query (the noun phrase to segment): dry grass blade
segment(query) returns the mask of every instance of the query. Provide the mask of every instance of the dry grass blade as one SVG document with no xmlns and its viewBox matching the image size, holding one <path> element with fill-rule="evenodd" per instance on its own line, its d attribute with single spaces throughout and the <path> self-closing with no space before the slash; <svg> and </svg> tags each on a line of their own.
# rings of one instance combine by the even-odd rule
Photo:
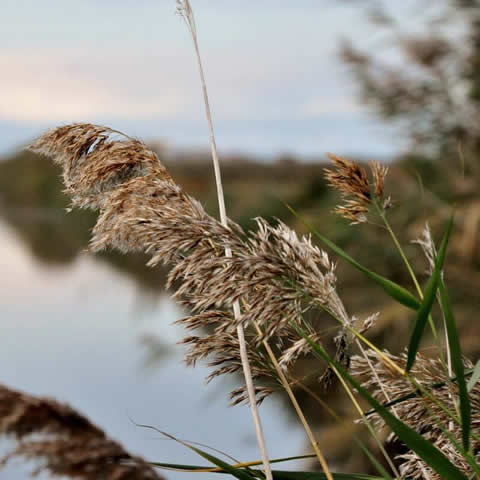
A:
<svg viewBox="0 0 480 480">
<path fill-rule="evenodd" d="M 228 225 L 219 160 L 217 152 L 215 135 L 206 82 L 197 37 L 195 20 L 193 12 L 190 5 L 189 0 L 177 0 L 177 11 L 183 18 L 190 32 L 196 55 L 202 87 L 205 107 L 205 111 L 210 134 L 210 142 L 217 189 L 217 195 L 221 222 L 224 226 Z M 261 421 L 256 402 L 256 393 L 251 371 L 243 326 L 240 324 L 237 325 L 237 337 L 239 341 L 239 352 L 250 405 L 251 413 L 258 445 L 260 450 L 264 466 L 265 474 L 267 480 L 272 480 L 272 473 Z M 233 311 L 235 319 L 238 321 L 241 315 L 240 304 L 238 300 L 233 303 Z M 228 259 L 232 257 L 232 251 L 231 246 L 227 245 L 225 249 L 225 255 Z"/>
<path fill-rule="evenodd" d="M 79 413 L 68 406 L 59 403 L 53 400 L 31 396 L 0 385 L 0 433 L 15 438 L 18 442 L 17 446 L 3 458 L 0 465 L 15 457 L 21 457 L 42 462 L 34 473 L 45 471 L 53 475 L 83 480 L 157 480 L 162 478 L 141 458 L 130 454 L 118 443 L 108 438 L 104 432 Z"/>
</svg>

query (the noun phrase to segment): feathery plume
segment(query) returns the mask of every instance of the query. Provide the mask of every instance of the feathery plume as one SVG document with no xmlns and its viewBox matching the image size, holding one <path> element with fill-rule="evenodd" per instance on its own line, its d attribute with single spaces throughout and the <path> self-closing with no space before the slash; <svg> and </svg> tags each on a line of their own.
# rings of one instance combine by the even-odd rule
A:
<svg viewBox="0 0 480 480">
<path fill-rule="evenodd" d="M 453 446 L 443 428 L 451 423 L 451 419 L 439 405 L 426 396 L 416 396 L 395 405 L 395 412 L 399 419 L 421 434 L 425 439 L 431 442 L 454 464 L 468 477 L 473 473 L 471 467 L 465 459 Z M 362 379 L 362 385 L 369 390 L 378 401 L 385 402 L 385 392 L 392 401 L 412 392 L 412 386 L 408 380 L 389 369 L 385 362 L 381 361 L 375 352 L 369 350 L 368 357 L 373 365 L 376 373 L 381 382 L 381 386 L 373 375 L 370 365 L 364 357 L 356 356 L 352 358 L 352 373 Z M 430 390 L 431 394 L 449 410 L 455 412 L 459 396 L 457 384 L 450 380 L 439 360 L 428 359 L 418 354 L 416 362 L 410 373 L 420 385 Z M 431 469 L 415 452 L 407 451 L 407 453 L 398 456 L 402 478 L 423 479 L 426 472 L 431 480 L 441 480 L 440 476 Z M 480 412 L 480 386 L 478 382 L 469 393 L 472 408 L 472 412 Z M 452 428 L 448 433 L 453 436 L 460 445 L 462 440 L 461 426 L 452 422 Z M 480 442 L 472 435 L 471 442 L 471 448 L 478 462 L 480 458 Z M 480 418 L 474 414 L 472 421 L 472 432 L 478 435 L 480 431 Z M 406 364 L 406 355 L 396 356 L 386 353 L 391 358 L 400 366 L 404 368 Z M 379 429 L 385 426 L 382 418 L 377 414 L 373 414 L 373 421 Z M 466 369 L 474 367 L 469 361 L 464 360 Z M 438 388 L 430 389 L 432 384 L 444 384 Z"/>
<path fill-rule="evenodd" d="M 336 207 L 334 212 L 347 219 L 353 224 L 364 223 L 368 220 L 367 216 L 371 207 L 373 202 L 378 202 L 383 209 L 390 207 L 390 198 L 384 198 L 384 186 L 385 178 L 388 172 L 388 168 L 381 165 L 377 162 L 370 162 L 371 181 L 369 178 L 366 170 L 357 163 L 329 153 L 329 157 L 334 165 L 334 169 L 325 169 L 325 177 L 329 185 L 336 190 L 340 192 L 344 200 L 344 204 Z"/>
<path fill-rule="evenodd" d="M 42 464 L 32 473 L 36 474 L 43 470 L 53 475 L 83 480 L 158 480 L 162 478 L 140 457 L 130 455 L 120 444 L 108 438 L 103 431 L 78 412 L 67 406 L 50 399 L 39 398 L 16 391 L 0 385 L 0 433 L 15 438 L 19 444 L 0 460 L 0 467 L 14 457 L 21 457 L 31 460 L 39 460 Z"/>
<path fill-rule="evenodd" d="M 257 219 L 258 230 L 248 235 L 236 223 L 229 221 L 226 226 L 206 213 L 201 204 L 187 194 L 175 183 L 154 153 L 139 141 L 123 136 L 120 140 L 112 138 L 113 130 L 88 124 L 75 124 L 47 132 L 29 148 L 33 151 L 51 156 L 63 167 L 65 184 L 75 206 L 99 208 L 100 214 L 94 228 L 90 246 L 92 252 L 113 247 L 123 252 L 142 251 L 151 255 L 149 265 L 154 266 L 161 262 L 173 266 L 168 278 L 168 287 L 176 288 L 175 297 L 191 311 L 192 315 L 180 321 L 192 334 L 185 342 L 189 347 L 186 359 L 192 366 L 200 358 L 213 357 L 212 363 L 219 362 L 224 366 L 209 378 L 238 370 L 238 354 L 234 357 L 232 344 L 227 350 L 232 354 L 224 355 L 223 335 L 232 335 L 238 326 L 260 325 L 264 336 L 248 339 L 254 350 L 259 350 L 262 340 L 275 337 L 287 356 L 279 359 L 284 368 L 306 352 L 306 346 L 299 342 L 292 324 L 300 324 L 306 311 L 313 309 L 326 309 L 340 319 L 345 326 L 337 342 L 339 355 L 346 358 L 349 344 L 346 328 L 351 322 L 336 291 L 335 266 L 324 251 L 313 245 L 309 237 L 298 238 L 295 232 L 282 223 L 272 226 L 262 219 Z M 193 331 L 206 324 L 215 330 L 216 335 L 204 338 L 194 336 Z M 254 370 L 265 375 L 265 361 L 252 356 Z M 241 315 L 235 318 L 231 312 L 234 302 L 241 302 Z M 128 166 L 115 158 L 116 152 L 120 152 L 120 160 L 129 159 Z M 236 252 L 232 258 L 225 255 L 226 247 Z"/>
<path fill-rule="evenodd" d="M 162 177 L 166 175 L 166 171 L 154 153 L 142 143 L 122 133 L 107 127 L 80 123 L 65 126 L 50 130 L 40 137 L 30 148 L 34 152 L 53 158 L 55 162 L 62 167 L 65 192 L 71 196 L 73 205 L 80 207 L 100 208 L 105 193 L 114 189 L 118 184 L 137 177 L 153 174 Z"/>
<path fill-rule="evenodd" d="M 427 268 L 427 272 L 430 276 L 433 271 L 435 263 L 436 254 L 436 250 L 431 233 L 430 227 L 427 221 L 422 232 L 422 236 L 417 239 L 412 241 L 412 243 L 418 244 L 421 248 L 427 260 L 428 264 Z"/>
</svg>

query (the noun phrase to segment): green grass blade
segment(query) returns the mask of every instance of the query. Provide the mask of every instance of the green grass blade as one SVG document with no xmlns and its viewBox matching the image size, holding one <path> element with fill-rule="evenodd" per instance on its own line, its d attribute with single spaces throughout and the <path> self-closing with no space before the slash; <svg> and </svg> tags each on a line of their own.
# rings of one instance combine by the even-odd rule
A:
<svg viewBox="0 0 480 480">
<path fill-rule="evenodd" d="M 318 239 L 346 261 L 366 275 L 370 279 L 379 285 L 387 294 L 398 302 L 411 309 L 416 310 L 420 307 L 420 301 L 411 293 L 403 287 L 380 275 L 370 270 L 358 262 L 341 248 L 333 242 L 321 234 L 311 225 L 302 219 L 292 208 L 287 205 L 291 212 L 301 221 L 305 224 Z"/>
<path fill-rule="evenodd" d="M 181 471 L 189 472 L 194 473 L 198 471 L 199 474 L 206 469 L 211 468 L 207 466 L 192 465 L 184 464 L 180 464 L 161 462 L 147 462 L 149 466 L 165 469 Z M 218 473 L 227 473 L 222 471 Z M 208 472 L 211 473 L 216 473 L 218 472 Z"/>
<path fill-rule="evenodd" d="M 221 468 L 225 472 L 240 480 L 252 480 L 253 476 L 247 470 L 234 467 L 228 463 L 190 444 L 189 443 L 179 439 L 168 433 L 149 425 L 135 424 L 139 427 L 151 429 L 170 439 L 175 441 L 183 445 L 208 461 L 217 467 Z"/>
<path fill-rule="evenodd" d="M 327 478 L 325 474 L 318 472 L 292 471 L 273 470 L 272 473 L 274 479 L 283 480 L 326 480 Z M 206 467 L 202 466 L 166 463 L 158 462 L 149 462 L 150 465 L 162 468 L 187 472 L 192 473 L 203 473 Z M 332 473 L 333 478 L 336 480 L 383 480 L 383 477 L 361 474 L 352 474 Z M 251 473 L 256 477 L 264 477 L 263 473 L 259 470 L 252 470 Z M 221 470 L 223 471 L 210 472 L 208 473 L 225 474 L 229 474 L 229 472 Z"/>
<path fill-rule="evenodd" d="M 242 469 L 236 468 L 227 463 L 220 459 L 196 447 L 190 446 L 182 442 L 186 446 L 196 453 L 203 457 L 208 461 L 235 477 L 241 480 L 252 480 L 252 475 L 246 471 Z"/>
<path fill-rule="evenodd" d="M 389 474 L 381 464 L 370 451 L 367 447 L 362 444 L 363 443 L 358 442 L 359 445 L 363 452 L 381 475 L 383 480 L 393 480 L 392 476 Z"/>
<path fill-rule="evenodd" d="M 450 220 L 442 241 L 432 274 L 425 288 L 424 297 L 418 310 L 414 328 L 410 340 L 407 357 L 406 371 L 409 372 L 413 366 L 425 328 L 429 316 L 434 302 L 445 258 L 448 242 L 453 226 L 453 215 Z"/>
<path fill-rule="evenodd" d="M 326 480 L 327 478 L 325 474 L 318 472 L 306 472 L 274 471 L 272 472 L 274 480 Z M 350 474 L 332 473 L 333 478 L 336 480 L 382 480 L 384 478 L 376 476 L 360 474 Z"/>
<path fill-rule="evenodd" d="M 203 470 L 211 467 L 204 466 L 192 465 L 178 464 L 174 464 L 163 462 L 146 462 L 150 465 L 156 467 L 170 468 L 175 469 L 188 471 Z M 316 454 L 306 454 L 308 455 L 303 455 L 270 459 L 269 461 L 271 464 L 278 463 L 316 458 Z M 249 466 L 262 465 L 261 459 L 256 461 L 248 462 L 244 462 L 244 464 Z"/>
<path fill-rule="evenodd" d="M 478 360 L 474 368 L 472 375 L 467 385 L 467 389 L 469 393 L 474 387 L 480 378 L 480 360 Z"/>
<path fill-rule="evenodd" d="M 441 305 L 444 313 L 448 342 L 453 369 L 457 377 L 459 393 L 460 415 L 462 427 L 462 439 L 464 450 L 469 451 L 471 415 L 471 409 L 467 386 L 464 375 L 464 365 L 462 359 L 461 349 L 454 317 L 446 289 L 443 280 L 439 280 L 439 293 Z"/>
<path fill-rule="evenodd" d="M 391 414 L 390 412 L 371 396 L 369 392 L 358 383 L 339 363 L 332 359 L 322 346 L 311 340 L 309 337 L 299 326 L 295 326 L 299 334 L 307 340 L 317 354 L 337 370 L 345 380 L 349 382 L 358 392 L 376 411 L 393 431 L 409 448 L 415 452 L 443 478 L 447 478 L 450 480 L 465 480 L 468 478 L 460 472 L 456 466 L 452 464 L 444 454 L 414 430 Z"/>
</svg>

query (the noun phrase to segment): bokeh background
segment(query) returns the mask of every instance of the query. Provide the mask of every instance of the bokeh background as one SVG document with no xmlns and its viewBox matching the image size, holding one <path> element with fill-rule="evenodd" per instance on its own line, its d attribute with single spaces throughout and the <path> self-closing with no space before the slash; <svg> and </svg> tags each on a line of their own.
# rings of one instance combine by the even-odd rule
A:
<svg viewBox="0 0 480 480">
<path fill-rule="evenodd" d="M 132 451 L 152 460 L 191 463 L 199 461 L 183 448 L 135 426 L 133 422 L 147 423 L 182 437 L 215 446 L 245 461 L 259 457 L 247 407 L 228 408 L 227 392 L 242 379 L 221 379 L 205 388 L 206 367 L 187 369 L 182 363 L 182 348 L 176 345 L 183 332 L 171 323 L 184 314 L 163 288 L 166 270 L 145 268 L 145 257 L 110 253 L 94 256 L 84 253 L 96 215 L 77 211 L 68 214 L 58 171 L 49 161 L 24 151 L 23 147 L 47 128 L 78 121 L 104 124 L 149 142 L 184 189 L 201 200 L 209 212 L 216 213 L 216 200 L 200 86 L 191 40 L 172 0 L 66 1 L 2 0 L 0 39 L 0 285 L 0 383 L 34 394 L 54 397 L 79 409 Z M 246 228 L 254 228 L 252 217 L 278 218 L 303 231 L 286 208 L 287 203 L 363 263 L 409 287 L 409 278 L 385 232 L 370 225 L 350 226 L 330 213 L 339 198 L 326 187 L 322 175 L 327 151 L 359 160 L 378 160 L 392 165 L 386 186 L 393 199 L 392 223 L 422 279 L 426 265 L 417 246 L 411 244 L 428 220 L 437 239 L 454 203 L 457 209 L 457 225 L 448 259 L 447 277 L 457 314 L 464 351 L 474 362 L 480 352 L 478 340 L 480 199 L 477 192 L 480 175 L 480 2 L 469 0 L 372 1 L 284 0 L 243 1 L 193 0 L 214 117 L 230 216 Z M 348 267 L 339 262 L 338 273 L 341 293 L 349 310 L 360 318 L 380 310 L 380 318 L 370 335 L 394 352 L 402 351 L 408 336 L 410 316 Z M 308 444 L 285 397 L 268 398 L 261 407 L 270 453 L 273 457 L 307 453 Z M 332 465 L 340 471 L 362 471 L 366 460 L 349 445 L 350 429 L 333 424 L 318 405 L 298 393 Z M 15 461 L 0 472 L 0 479 L 26 479 L 31 466 Z M 334 388 L 326 397 L 348 418 L 349 408 Z M 299 373 L 321 372 L 322 366 L 306 358 Z M 185 478 L 182 474 L 167 472 L 167 478 Z"/>
</svg>

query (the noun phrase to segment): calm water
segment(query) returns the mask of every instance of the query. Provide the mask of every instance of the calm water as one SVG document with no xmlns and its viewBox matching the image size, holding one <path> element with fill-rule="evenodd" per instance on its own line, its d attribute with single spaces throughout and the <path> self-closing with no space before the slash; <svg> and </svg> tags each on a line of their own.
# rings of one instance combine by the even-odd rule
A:
<svg viewBox="0 0 480 480">
<path fill-rule="evenodd" d="M 228 407 L 227 393 L 234 384 L 222 379 L 208 386 L 204 386 L 205 368 L 187 369 L 182 362 L 182 349 L 175 344 L 182 335 L 181 329 L 170 324 L 184 314 L 166 295 L 153 304 L 146 303 L 134 282 L 93 257 L 82 255 L 69 267 L 52 267 L 39 264 L 10 229 L 0 223 L 0 334 L 2 341 L 0 352 L 0 381 L 9 386 L 37 395 L 51 396 L 80 410 L 133 453 L 138 453 L 150 460 L 183 463 L 203 463 L 200 459 L 182 447 L 150 431 L 138 428 L 131 421 L 150 424 L 185 439 L 199 441 L 219 448 L 242 460 L 251 460 L 259 457 L 247 407 Z M 275 398 L 265 400 L 261 410 L 270 456 L 277 457 L 303 453 L 306 446 L 303 431 Z M 25 465 L 17 461 L 0 472 L 0 479 L 15 480 L 29 478 Z M 155 334 L 162 342 L 158 357 L 153 364 L 141 339 L 144 334 Z M 165 471 L 165 477 L 172 479 L 187 479 L 192 475 Z"/>
</svg>

